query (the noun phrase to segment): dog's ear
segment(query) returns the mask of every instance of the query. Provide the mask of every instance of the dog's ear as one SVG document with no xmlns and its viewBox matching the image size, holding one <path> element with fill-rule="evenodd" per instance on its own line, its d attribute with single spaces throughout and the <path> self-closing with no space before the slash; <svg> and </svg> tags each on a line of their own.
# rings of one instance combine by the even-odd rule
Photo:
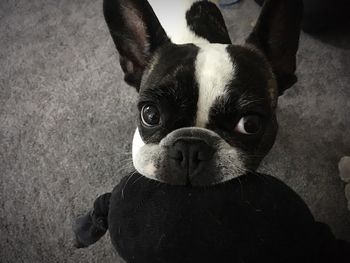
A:
<svg viewBox="0 0 350 263">
<path fill-rule="evenodd" d="M 265 0 L 260 16 L 252 32 L 247 40 L 247 44 L 251 44 L 255 46 L 264 53 L 270 62 L 277 79 L 278 87 L 280 96 L 287 89 L 291 87 L 297 80 L 295 73 L 296 67 L 296 54 L 298 49 L 303 9 L 302 0 Z"/>
<path fill-rule="evenodd" d="M 142 76 L 145 69 L 152 55 L 156 49 L 170 41 L 147 0 L 104 0 L 103 6 L 105 19 L 112 37 L 120 56 L 120 63 L 125 75 L 125 82 L 139 90 Z"/>
</svg>

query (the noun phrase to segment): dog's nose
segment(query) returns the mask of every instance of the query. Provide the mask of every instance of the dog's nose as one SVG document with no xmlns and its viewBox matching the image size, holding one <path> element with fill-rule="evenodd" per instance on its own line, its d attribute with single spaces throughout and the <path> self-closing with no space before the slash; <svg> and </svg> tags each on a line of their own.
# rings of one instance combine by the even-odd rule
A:
<svg viewBox="0 0 350 263">
<path fill-rule="evenodd" d="M 214 153 L 214 149 L 201 139 L 193 138 L 182 138 L 177 140 L 176 140 L 171 149 L 169 154 L 172 159 L 176 169 L 187 176 L 186 177 L 189 184 L 191 180 L 196 174 L 202 172 L 205 168 L 205 164 L 212 159 Z"/>
</svg>

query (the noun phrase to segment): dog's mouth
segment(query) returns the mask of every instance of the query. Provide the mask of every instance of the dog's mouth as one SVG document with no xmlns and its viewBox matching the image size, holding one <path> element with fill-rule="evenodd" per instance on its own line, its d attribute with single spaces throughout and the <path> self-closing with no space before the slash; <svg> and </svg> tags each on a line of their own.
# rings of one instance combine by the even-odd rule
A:
<svg viewBox="0 0 350 263">
<path fill-rule="evenodd" d="M 159 144 L 144 144 L 137 129 L 135 133 L 133 145 L 133 162 L 136 169 L 139 173 L 147 177 L 167 184 L 178 185 L 206 186 L 219 184 L 240 176 L 246 173 L 247 169 L 245 167 L 243 156 L 238 150 L 230 145 L 214 132 L 207 129 L 194 128 L 184 128 L 173 131 L 161 140 Z"/>
</svg>

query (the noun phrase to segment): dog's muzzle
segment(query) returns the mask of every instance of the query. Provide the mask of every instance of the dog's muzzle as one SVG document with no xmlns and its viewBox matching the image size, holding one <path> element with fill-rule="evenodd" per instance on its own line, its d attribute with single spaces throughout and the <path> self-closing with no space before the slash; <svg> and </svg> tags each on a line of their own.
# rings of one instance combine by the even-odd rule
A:
<svg viewBox="0 0 350 263">
<path fill-rule="evenodd" d="M 157 180 L 168 184 L 177 185 L 207 186 L 217 184 L 241 175 L 244 173 L 244 164 L 241 160 L 240 156 L 236 149 L 226 143 L 219 135 L 212 131 L 204 128 L 191 127 L 189 128 L 181 128 L 170 133 L 157 144 L 146 144 L 137 151 L 133 152 L 134 158 L 134 165 L 138 172 L 149 178 Z"/>
</svg>

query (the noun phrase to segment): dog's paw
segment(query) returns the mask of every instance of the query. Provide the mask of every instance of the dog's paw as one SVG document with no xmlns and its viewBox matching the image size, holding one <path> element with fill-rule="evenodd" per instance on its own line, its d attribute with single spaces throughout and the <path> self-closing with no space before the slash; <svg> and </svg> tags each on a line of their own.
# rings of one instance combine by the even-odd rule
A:
<svg viewBox="0 0 350 263">
<path fill-rule="evenodd" d="M 73 245 L 77 248 L 85 248 L 93 244 L 99 240 L 106 232 L 108 228 L 104 218 L 99 218 L 95 219 L 92 210 L 90 212 L 77 218 L 73 226 L 73 230 L 75 237 Z"/>
<path fill-rule="evenodd" d="M 339 170 L 341 179 L 346 183 L 347 183 L 345 187 L 345 194 L 346 198 L 348 201 L 348 208 L 350 211 L 350 157 L 343 157 L 340 161 L 338 165 Z"/>
</svg>

